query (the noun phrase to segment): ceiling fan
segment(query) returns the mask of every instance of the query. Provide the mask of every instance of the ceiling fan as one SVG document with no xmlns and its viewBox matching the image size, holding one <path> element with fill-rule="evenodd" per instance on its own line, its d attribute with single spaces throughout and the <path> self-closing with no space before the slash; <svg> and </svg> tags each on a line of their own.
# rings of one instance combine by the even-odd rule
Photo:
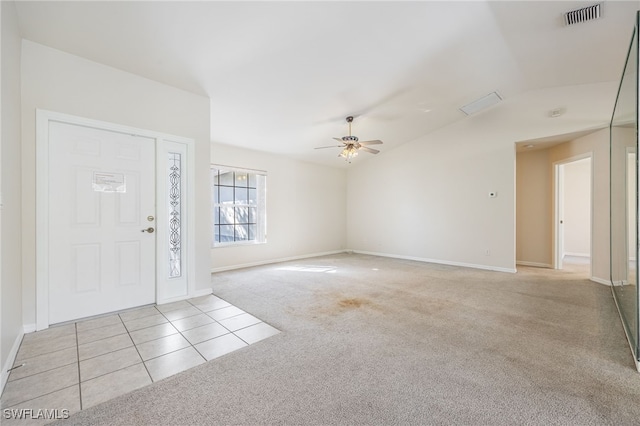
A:
<svg viewBox="0 0 640 426">
<path fill-rule="evenodd" d="M 344 158 L 350 163 L 353 158 L 358 155 L 358 151 L 361 150 L 374 154 L 381 152 L 375 149 L 370 148 L 366 145 L 382 144 L 383 142 L 379 140 L 359 141 L 358 137 L 351 134 L 351 124 L 354 118 L 353 116 L 345 117 L 349 127 L 349 135 L 341 138 L 332 138 L 342 143 L 342 145 L 335 145 L 319 147 L 314 149 L 321 149 L 338 147 L 343 148 L 339 156 Z"/>
</svg>

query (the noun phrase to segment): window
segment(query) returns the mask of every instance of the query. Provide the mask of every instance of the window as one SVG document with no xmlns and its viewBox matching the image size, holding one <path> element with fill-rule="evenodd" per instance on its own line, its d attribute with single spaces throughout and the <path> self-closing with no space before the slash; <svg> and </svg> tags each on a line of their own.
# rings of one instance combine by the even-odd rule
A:
<svg viewBox="0 0 640 426">
<path fill-rule="evenodd" d="M 222 166 L 212 165 L 211 169 L 213 198 L 213 246 L 220 246 L 236 244 L 262 243 L 266 242 L 266 172 L 233 168 Z"/>
</svg>

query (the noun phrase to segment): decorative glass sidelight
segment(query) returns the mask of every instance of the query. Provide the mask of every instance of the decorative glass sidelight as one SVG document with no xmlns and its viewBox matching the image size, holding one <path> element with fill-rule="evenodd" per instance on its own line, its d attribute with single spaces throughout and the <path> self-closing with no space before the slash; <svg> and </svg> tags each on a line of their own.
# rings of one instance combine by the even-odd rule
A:
<svg viewBox="0 0 640 426">
<path fill-rule="evenodd" d="M 181 163 L 181 153 L 169 152 L 168 155 L 168 203 L 169 231 L 168 235 L 169 251 L 169 278 L 176 278 L 182 276 L 181 259 L 181 207 L 182 203 L 181 182 L 181 174 L 182 170 Z"/>
</svg>

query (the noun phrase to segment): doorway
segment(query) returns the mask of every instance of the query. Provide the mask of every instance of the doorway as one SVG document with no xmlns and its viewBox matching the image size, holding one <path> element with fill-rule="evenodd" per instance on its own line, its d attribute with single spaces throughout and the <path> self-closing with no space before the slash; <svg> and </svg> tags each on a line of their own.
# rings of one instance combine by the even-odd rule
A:
<svg viewBox="0 0 640 426">
<path fill-rule="evenodd" d="M 47 111 L 37 110 L 36 151 L 36 330 L 42 330 L 53 324 L 154 303 L 161 304 L 189 298 L 194 294 L 193 266 L 194 238 L 195 229 L 193 225 L 194 140 L 185 138 Z"/>
<path fill-rule="evenodd" d="M 155 302 L 155 141 L 150 138 L 68 123 L 54 122 L 49 125 L 49 191 L 48 196 L 49 248 L 49 322 L 53 324 L 148 304 Z"/>
<path fill-rule="evenodd" d="M 592 241 L 592 200 L 593 196 L 592 183 L 592 153 L 554 163 L 554 183 L 555 193 L 554 226 L 554 269 L 563 269 L 584 270 L 585 274 L 591 275 Z"/>
</svg>

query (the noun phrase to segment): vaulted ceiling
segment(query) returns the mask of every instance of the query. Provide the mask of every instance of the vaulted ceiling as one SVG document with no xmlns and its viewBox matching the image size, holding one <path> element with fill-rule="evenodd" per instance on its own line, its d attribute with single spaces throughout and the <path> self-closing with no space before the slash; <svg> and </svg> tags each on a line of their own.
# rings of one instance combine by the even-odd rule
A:
<svg viewBox="0 0 640 426">
<path fill-rule="evenodd" d="M 495 90 L 506 100 L 537 89 L 616 81 L 620 79 L 639 1 L 603 1 L 601 19 L 565 27 L 563 13 L 595 3 L 579 1 L 508 1 L 334 2 L 207 1 L 187 2 L 92 2 L 20 1 L 17 6 L 23 38 L 211 98 L 211 135 L 214 142 L 288 155 L 309 161 L 337 165 L 337 150 L 313 150 L 348 132 L 344 117 L 354 115 L 353 133 L 362 139 L 383 139 L 382 152 L 467 117 L 458 108 Z M 616 91 L 592 102 L 611 104 Z M 529 114 L 525 107 L 519 114 Z"/>
</svg>

